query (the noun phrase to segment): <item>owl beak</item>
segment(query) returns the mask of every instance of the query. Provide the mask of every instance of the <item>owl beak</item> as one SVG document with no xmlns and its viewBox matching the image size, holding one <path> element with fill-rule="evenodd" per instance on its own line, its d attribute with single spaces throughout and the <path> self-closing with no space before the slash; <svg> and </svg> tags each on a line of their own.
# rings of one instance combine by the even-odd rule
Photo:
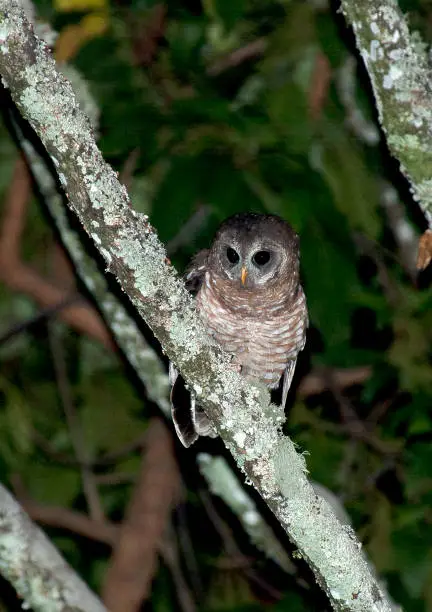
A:
<svg viewBox="0 0 432 612">
<path fill-rule="evenodd" d="M 241 270 L 241 282 L 243 286 L 245 286 L 245 282 L 248 274 L 248 271 L 246 267 L 244 265 Z"/>
</svg>

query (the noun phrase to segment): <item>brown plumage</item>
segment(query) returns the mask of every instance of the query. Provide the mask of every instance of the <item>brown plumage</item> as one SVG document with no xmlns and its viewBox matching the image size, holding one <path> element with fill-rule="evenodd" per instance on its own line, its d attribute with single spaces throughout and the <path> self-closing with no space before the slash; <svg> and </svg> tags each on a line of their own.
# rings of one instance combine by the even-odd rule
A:
<svg viewBox="0 0 432 612">
<path fill-rule="evenodd" d="M 186 274 L 186 286 L 196 295 L 197 309 L 209 333 L 222 348 L 234 355 L 234 363 L 240 366 L 241 373 L 250 379 L 262 381 L 271 389 L 276 388 L 283 376 L 282 404 L 284 405 L 293 376 L 298 353 L 304 348 L 308 321 L 306 301 L 299 277 L 299 238 L 289 224 L 276 216 L 244 213 L 229 218 L 221 225 L 209 250 L 202 251 L 195 256 Z M 173 404 L 173 418 L 179 438 L 186 447 L 192 444 L 199 435 L 215 435 L 203 411 L 196 406 L 193 397 L 190 411 L 182 411 Z M 175 369 L 170 367 L 173 384 L 178 376 Z"/>
</svg>

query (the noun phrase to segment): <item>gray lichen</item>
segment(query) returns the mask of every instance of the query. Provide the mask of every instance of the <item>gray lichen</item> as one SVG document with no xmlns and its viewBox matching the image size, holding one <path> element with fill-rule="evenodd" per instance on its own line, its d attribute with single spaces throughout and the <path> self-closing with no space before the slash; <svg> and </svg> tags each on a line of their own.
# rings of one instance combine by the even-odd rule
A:
<svg viewBox="0 0 432 612">
<path fill-rule="evenodd" d="M 342 0 L 342 8 L 355 33 L 358 47 L 370 77 L 380 121 L 392 153 L 401 162 L 401 170 L 411 182 L 413 196 L 422 208 L 428 221 L 432 210 L 432 108 L 430 104 L 430 86 L 432 74 L 424 44 L 416 33 L 411 33 L 396 0 L 386 0 L 378 3 L 373 0 L 365 0 L 361 2 L 354 0 Z"/>
<path fill-rule="evenodd" d="M 15 587 L 19 596 L 23 601 L 22 607 L 42 612 L 107 612 L 99 600 L 67 564 L 41 530 L 35 526 L 19 505 L 4 487 L 0 484 L 0 571 Z"/>
</svg>

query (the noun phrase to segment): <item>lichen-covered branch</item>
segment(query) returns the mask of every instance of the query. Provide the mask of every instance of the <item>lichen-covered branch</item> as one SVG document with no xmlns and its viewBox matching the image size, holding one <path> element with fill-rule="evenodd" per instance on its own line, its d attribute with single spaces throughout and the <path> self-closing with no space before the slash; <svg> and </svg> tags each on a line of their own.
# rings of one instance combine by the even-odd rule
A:
<svg viewBox="0 0 432 612">
<path fill-rule="evenodd" d="M 292 442 L 278 431 L 283 419 L 283 410 L 270 404 L 268 391 L 262 386 L 251 386 L 230 365 L 230 357 L 212 346 L 181 280 L 167 260 L 165 250 L 147 220 L 132 209 L 125 189 L 120 185 L 114 172 L 104 161 L 95 143 L 90 124 L 80 110 L 70 85 L 58 71 L 46 46 L 37 39 L 16 0 L 0 0 L 0 72 L 18 108 L 34 128 L 53 160 L 71 206 L 104 258 L 109 271 L 114 274 L 140 314 L 146 321 L 203 405 L 240 467 L 258 490 L 313 570 L 336 610 L 389 611 L 390 605 L 371 572 L 353 532 L 340 524 L 325 501 L 317 496 L 306 477 L 306 468 L 303 456 L 297 453 Z"/>
<path fill-rule="evenodd" d="M 0 572 L 14 587 L 26 606 L 36 611 L 65 612 L 73 610 L 77 612 L 104 612 L 105 608 L 100 601 L 88 588 L 75 572 L 64 560 L 42 531 L 34 524 L 8 491 L 0 484 Z"/>
<path fill-rule="evenodd" d="M 407 22 L 399 7 L 397 0 L 341 0 L 342 8 L 347 20 L 353 28 L 356 38 L 356 42 L 370 77 L 380 121 L 385 134 L 390 151 L 400 161 L 402 173 L 409 179 L 414 199 L 419 203 L 427 219 L 430 229 L 432 229 L 432 115 L 431 92 L 432 73 L 426 53 L 426 48 L 417 35 L 409 33 Z"/>
</svg>

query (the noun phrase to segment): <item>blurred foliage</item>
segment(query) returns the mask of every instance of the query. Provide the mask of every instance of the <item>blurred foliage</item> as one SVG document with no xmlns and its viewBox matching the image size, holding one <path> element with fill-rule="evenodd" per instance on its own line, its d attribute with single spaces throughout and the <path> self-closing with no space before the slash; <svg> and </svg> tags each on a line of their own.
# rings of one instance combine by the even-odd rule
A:
<svg viewBox="0 0 432 612">
<path fill-rule="evenodd" d="M 277 213 L 290 221 L 301 236 L 302 271 L 310 312 L 311 326 L 307 348 L 298 365 L 297 382 L 312 368 L 343 368 L 369 364 L 374 372 L 364 383 L 343 391 L 343 397 L 330 392 L 295 402 L 288 410 L 288 431 L 307 452 L 311 477 L 334 491 L 346 505 L 372 559 L 396 600 L 407 610 L 421 612 L 432 609 L 432 540 L 431 511 L 432 369 L 431 365 L 432 303 L 428 272 L 414 280 L 382 203 L 387 182 L 393 182 L 405 207 L 403 223 L 420 233 L 422 220 L 380 139 L 367 78 L 361 65 L 349 70 L 354 44 L 340 17 L 324 1 L 284 0 L 172 0 L 165 4 L 150 0 L 37 0 L 38 13 L 58 30 L 57 57 L 69 60 L 85 78 L 101 110 L 100 145 L 107 160 L 120 172 L 126 168 L 135 207 L 149 214 L 175 265 L 181 270 L 195 251 L 207 245 L 220 221 L 238 210 Z M 154 408 L 148 405 L 116 356 L 52 320 L 26 329 L 0 345 L 0 476 L 10 486 L 17 481 L 38 501 L 86 511 L 79 469 L 60 460 L 74 454 L 55 375 L 52 334 L 60 334 L 67 357 L 68 380 L 90 458 L 114 451 L 137 437 Z M 275 580 L 283 595 L 272 605 L 259 589 L 253 589 L 241 571 L 226 571 L 217 560 L 224 555 L 216 533 L 203 539 L 202 533 L 213 530 L 189 482 L 187 510 L 204 527 L 189 519 L 189 528 L 205 587 L 199 610 L 228 610 L 322 610 L 296 581 Z M 49 531 L 60 548 L 93 588 L 100 589 L 108 552 L 63 532 Z M 49 269 L 53 240 L 45 217 L 33 201 L 23 241 L 23 254 L 42 270 Z M 121 484 L 99 485 L 104 508 L 112 519 L 120 519 L 140 462 L 134 453 L 109 466 L 109 474 L 130 474 Z M 35 304 L 0 284 L 0 335 L 38 313 Z M 432 5 L 426 0 L 403 0 L 402 6 L 428 43 L 431 39 Z M 152 605 L 155 610 L 175 610 L 176 594 L 168 570 L 162 567 L 155 582 Z M 0 133 L 0 193 L 5 195 L 17 153 L 4 127 Z M 266 561 L 245 545 L 249 555 L 256 554 L 255 571 L 270 576 Z M 347 406 L 362 426 L 362 436 L 347 414 Z"/>
</svg>

